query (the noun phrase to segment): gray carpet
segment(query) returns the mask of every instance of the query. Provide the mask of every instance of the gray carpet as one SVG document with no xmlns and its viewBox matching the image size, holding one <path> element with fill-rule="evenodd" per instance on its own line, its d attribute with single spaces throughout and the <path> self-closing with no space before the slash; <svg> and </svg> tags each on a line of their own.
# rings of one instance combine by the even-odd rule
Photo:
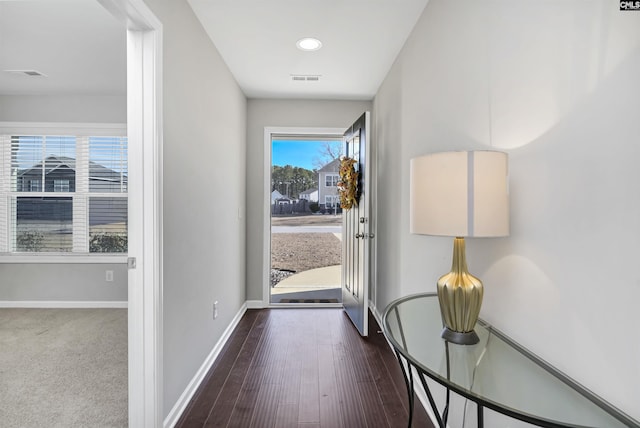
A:
<svg viewBox="0 0 640 428">
<path fill-rule="evenodd" d="M 7 309 L 1 308 L 0 313 L 0 424 L 1 428 L 80 427 L 124 427 L 128 426 L 127 333 L 127 309 Z"/>
</svg>

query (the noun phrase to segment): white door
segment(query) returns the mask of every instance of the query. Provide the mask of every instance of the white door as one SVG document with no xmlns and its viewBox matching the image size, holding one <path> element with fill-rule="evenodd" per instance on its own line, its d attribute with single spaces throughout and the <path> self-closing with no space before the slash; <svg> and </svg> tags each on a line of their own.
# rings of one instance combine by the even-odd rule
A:
<svg viewBox="0 0 640 428">
<path fill-rule="evenodd" d="M 370 226 L 371 199 L 370 194 L 371 164 L 368 141 L 370 121 L 370 113 L 366 112 L 344 133 L 345 155 L 357 161 L 354 166 L 359 175 L 357 194 L 358 204 L 348 210 L 343 210 L 343 224 L 342 231 L 343 243 L 342 296 L 344 309 L 362 336 L 368 336 L 369 271 L 371 246 L 370 242 L 373 236 Z"/>
</svg>

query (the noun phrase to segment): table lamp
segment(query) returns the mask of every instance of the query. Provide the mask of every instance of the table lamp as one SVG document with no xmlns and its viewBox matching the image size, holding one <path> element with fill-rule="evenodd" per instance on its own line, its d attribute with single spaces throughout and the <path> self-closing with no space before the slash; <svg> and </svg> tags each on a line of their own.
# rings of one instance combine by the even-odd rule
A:
<svg viewBox="0 0 640 428">
<path fill-rule="evenodd" d="M 508 192 L 508 161 L 506 153 L 493 151 L 462 151 L 436 153 L 411 159 L 410 168 L 410 233 L 454 237 L 453 261 L 451 271 L 438 279 L 437 290 L 444 327 L 442 337 L 449 342 L 467 345 L 478 343 L 479 339 L 474 329 L 481 307 L 483 295 L 483 283 L 467 271 L 464 237 L 499 237 L 509 235 Z"/>
</svg>

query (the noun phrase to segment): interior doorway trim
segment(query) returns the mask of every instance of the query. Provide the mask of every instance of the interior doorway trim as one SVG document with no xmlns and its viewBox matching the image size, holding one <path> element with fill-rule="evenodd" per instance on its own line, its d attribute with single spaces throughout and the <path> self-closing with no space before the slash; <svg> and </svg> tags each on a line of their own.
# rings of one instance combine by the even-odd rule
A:
<svg viewBox="0 0 640 428">
<path fill-rule="evenodd" d="M 153 428 L 162 426 L 162 267 L 162 98 L 162 24 L 142 0 L 97 0 L 108 10 L 127 24 L 127 123 L 129 147 L 129 249 L 128 301 L 129 427 Z"/>
<path fill-rule="evenodd" d="M 272 136 L 276 135 L 278 136 L 287 135 L 304 137 L 308 136 L 319 137 L 338 137 L 342 138 L 345 128 L 302 127 L 264 127 L 264 160 L 263 181 L 264 185 L 263 194 L 263 258 L 262 262 L 263 284 L 263 307 L 273 307 L 292 306 L 289 304 L 272 304 L 270 301 L 270 279 L 271 257 L 271 201 L 270 197 L 271 189 Z M 308 306 L 318 307 L 318 304 L 295 304 L 296 309 Z"/>
</svg>

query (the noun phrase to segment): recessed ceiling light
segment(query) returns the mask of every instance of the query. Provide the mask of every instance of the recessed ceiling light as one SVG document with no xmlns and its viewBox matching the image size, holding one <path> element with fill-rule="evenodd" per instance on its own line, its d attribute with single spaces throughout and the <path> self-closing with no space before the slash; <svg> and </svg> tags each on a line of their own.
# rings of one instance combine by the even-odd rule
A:
<svg viewBox="0 0 640 428">
<path fill-rule="evenodd" d="M 319 50 L 322 46 L 322 45 L 321 41 L 315 38 L 311 38 L 307 37 L 309 38 L 303 38 L 299 40 L 296 42 L 296 46 L 301 50 L 306 51 L 314 51 Z"/>
</svg>

